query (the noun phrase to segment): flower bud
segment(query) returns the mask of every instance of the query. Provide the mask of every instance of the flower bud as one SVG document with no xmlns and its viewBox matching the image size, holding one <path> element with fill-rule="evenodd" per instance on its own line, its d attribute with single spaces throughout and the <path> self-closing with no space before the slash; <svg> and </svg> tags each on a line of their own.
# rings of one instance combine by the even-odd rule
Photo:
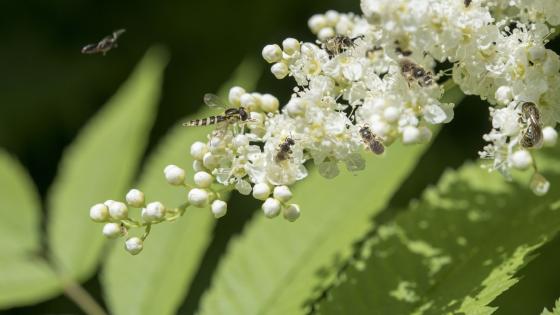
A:
<svg viewBox="0 0 560 315">
<path fill-rule="evenodd" d="M 331 38 L 335 36 L 335 32 L 333 28 L 331 27 L 325 27 L 320 30 L 317 36 L 319 40 L 324 41 L 326 41 Z"/>
<path fill-rule="evenodd" d="M 282 79 L 286 77 L 289 73 L 289 71 L 288 66 L 284 63 L 278 62 L 280 63 L 276 63 L 271 67 L 271 71 L 274 76 L 278 79 Z"/>
<path fill-rule="evenodd" d="M 184 184 L 186 174 L 184 170 L 181 168 L 177 166 L 173 165 L 168 165 L 164 170 L 164 174 L 167 182 L 172 185 L 180 185 Z"/>
<path fill-rule="evenodd" d="M 287 55 L 292 55 L 300 49 L 300 42 L 297 40 L 293 38 L 287 38 L 282 42 L 282 46 L 284 51 Z"/>
<path fill-rule="evenodd" d="M 286 186 L 278 186 L 274 188 L 273 195 L 274 198 L 282 202 L 286 202 L 290 200 L 292 197 L 292 193 L 288 187 Z"/>
<path fill-rule="evenodd" d="M 142 251 L 143 247 L 143 242 L 140 238 L 136 237 L 132 237 L 128 239 L 127 239 L 125 243 L 125 248 L 130 254 L 135 255 L 136 255 Z"/>
<path fill-rule="evenodd" d="M 109 219 L 109 215 L 108 208 L 105 204 L 96 204 L 90 208 L 90 217 L 93 221 L 98 222 L 104 222 L 108 220 Z"/>
<path fill-rule="evenodd" d="M 513 99 L 513 95 L 512 88 L 508 86 L 501 86 L 496 90 L 495 94 L 495 97 L 498 103 L 502 105 L 508 105 Z"/>
<path fill-rule="evenodd" d="M 266 217 L 271 218 L 275 217 L 280 213 L 281 207 L 281 203 L 277 200 L 273 198 L 269 198 L 262 204 L 262 209 Z"/>
<path fill-rule="evenodd" d="M 236 86 L 231 88 L 228 95 L 228 100 L 231 105 L 236 107 L 240 105 L 240 99 L 241 95 L 245 94 L 246 92 L 243 88 L 239 87 Z"/>
<path fill-rule="evenodd" d="M 193 163 L 192 167 L 195 172 L 202 171 L 206 170 L 205 169 L 205 166 L 201 160 L 194 160 Z"/>
<path fill-rule="evenodd" d="M 109 207 L 108 207 L 111 218 L 118 220 L 126 219 L 128 216 L 128 209 L 127 207 L 124 203 L 115 201 L 110 203 Z"/>
<path fill-rule="evenodd" d="M 283 209 L 283 217 L 287 220 L 291 222 L 293 222 L 299 218 L 300 214 L 300 209 L 298 205 L 296 204 L 290 204 L 290 205 Z"/>
<path fill-rule="evenodd" d="M 134 207 L 139 208 L 144 206 L 145 200 L 145 196 L 143 192 L 137 189 L 132 189 L 127 193 L 126 198 L 127 204 L 132 207 Z"/>
<path fill-rule="evenodd" d="M 261 109 L 266 112 L 274 112 L 278 111 L 279 107 L 279 101 L 277 98 L 270 94 L 263 94 L 261 98 Z"/>
<path fill-rule="evenodd" d="M 262 200 L 266 200 L 269 196 L 271 192 L 270 186 L 268 184 L 264 183 L 259 183 L 254 185 L 253 190 L 253 196 L 255 199 Z"/>
<path fill-rule="evenodd" d="M 141 213 L 143 221 L 149 222 L 158 221 L 163 219 L 165 215 L 165 210 L 166 212 L 165 206 L 160 202 L 152 202 L 147 205 L 146 208 L 142 209 L 142 213 Z"/>
<path fill-rule="evenodd" d="M 195 173 L 194 178 L 194 184 L 201 188 L 209 188 L 213 181 L 213 176 L 206 172 L 202 171 L 200 172 Z"/>
<path fill-rule="evenodd" d="M 408 126 L 403 129 L 402 138 L 402 140 L 404 144 L 415 144 L 420 142 L 421 138 L 421 134 L 419 129 L 415 127 L 409 126 Z"/>
<path fill-rule="evenodd" d="M 201 208 L 206 206 L 208 202 L 208 198 L 209 198 L 208 194 L 205 189 L 194 188 L 189 191 L 188 196 L 188 200 L 191 205 Z"/>
<path fill-rule="evenodd" d="M 280 61 L 282 57 L 282 49 L 276 44 L 272 44 L 274 45 L 267 45 L 263 48 L 262 53 L 263 58 L 269 63 L 274 63 Z"/>
<path fill-rule="evenodd" d="M 250 141 L 249 142 L 249 138 L 246 135 L 242 134 L 240 134 L 234 137 L 233 142 L 234 147 L 239 148 L 244 146 L 248 146 Z"/>
<path fill-rule="evenodd" d="M 227 203 L 221 200 L 216 200 L 212 203 L 211 208 L 211 210 L 215 218 L 220 218 L 226 215 L 227 211 Z"/>
<path fill-rule="evenodd" d="M 542 133 L 543 131 L 543 145 L 548 147 L 552 147 L 556 145 L 558 136 L 558 135 L 557 131 L 552 127 L 548 126 L 544 128 L 543 127 Z"/>
<path fill-rule="evenodd" d="M 193 158 L 197 160 L 202 160 L 204 155 L 208 150 L 207 146 L 205 143 L 198 141 L 197 141 L 192 144 L 190 149 L 190 153 Z"/>
<path fill-rule="evenodd" d="M 525 170 L 529 168 L 532 164 L 533 163 L 531 155 L 528 151 L 524 150 L 518 150 L 511 155 L 511 158 L 512 166 L 517 169 L 521 170 Z"/>
<path fill-rule="evenodd" d="M 534 194 L 538 196 L 544 196 L 548 191 L 550 187 L 550 183 L 544 176 L 539 173 L 534 173 L 531 179 L 530 183 L 530 187 Z"/>
<path fill-rule="evenodd" d="M 258 99 L 252 94 L 246 93 L 242 95 L 240 99 L 241 106 L 252 111 L 253 111 L 257 109 L 259 104 Z"/>
<path fill-rule="evenodd" d="M 316 34 L 323 28 L 327 25 L 327 21 L 324 16 L 319 14 L 314 14 L 308 21 L 308 26 L 312 32 Z"/>
<path fill-rule="evenodd" d="M 209 169 L 213 169 L 217 167 L 219 163 L 218 164 L 218 160 L 215 155 L 210 152 L 207 152 L 204 156 L 202 161 L 202 165 L 206 168 Z M 203 170 L 202 168 L 201 170 L 197 170 L 199 171 Z"/>
<path fill-rule="evenodd" d="M 119 237 L 123 235 L 123 231 L 119 223 L 108 223 L 103 226 L 103 235 L 109 239 L 113 239 Z"/>
</svg>

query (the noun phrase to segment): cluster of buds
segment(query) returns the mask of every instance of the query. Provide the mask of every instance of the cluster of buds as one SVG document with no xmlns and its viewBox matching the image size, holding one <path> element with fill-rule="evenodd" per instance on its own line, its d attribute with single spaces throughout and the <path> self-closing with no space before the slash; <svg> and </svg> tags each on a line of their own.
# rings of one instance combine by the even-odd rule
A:
<svg viewBox="0 0 560 315">
<path fill-rule="evenodd" d="M 292 38 L 263 47 L 262 56 L 271 66 L 270 71 L 278 79 L 293 77 L 297 85 L 289 101 L 283 107 L 274 95 L 248 92 L 239 86 L 229 90 L 227 108 L 224 114 L 190 122 L 187 126 L 219 125 L 207 136 L 207 141 L 192 143 L 190 153 L 193 158 L 194 187 L 185 184 L 185 170 L 171 164 L 163 172 L 169 184 L 185 187 L 188 191 L 185 206 L 170 210 L 157 201 L 145 205 L 143 193 L 133 189 L 127 196 L 127 204 L 111 201 L 95 205 L 90 212 L 93 220 L 106 223 L 103 233 L 109 237 L 125 236 L 131 227 L 144 227 L 144 236 L 127 238 L 126 249 L 133 254 L 139 252 L 152 224 L 173 220 L 183 214 L 187 206 L 209 207 L 216 218 L 224 216 L 228 210 L 223 194 L 233 190 L 261 201 L 264 215 L 271 218 L 281 214 L 290 222 L 300 217 L 300 206 L 291 203 L 291 186 L 307 177 L 309 164 L 315 165 L 319 173 L 327 178 L 337 177 L 341 164 L 351 173 L 365 169 L 364 154 L 382 155 L 395 141 L 410 145 L 430 142 L 433 126 L 448 123 L 454 118 L 454 104 L 440 101 L 446 90 L 457 84 L 466 94 L 477 95 L 489 102 L 493 128 L 484 138 L 489 143 L 479 155 L 492 161 L 489 170 L 497 170 L 509 178 L 510 169 L 534 170 L 530 188 L 540 196 L 548 191 L 550 184 L 538 171 L 532 152 L 544 146 L 555 146 L 557 139 L 556 125 L 560 119 L 560 57 L 545 47 L 547 37 L 555 31 L 549 26 L 560 23 L 557 9 L 548 11 L 557 0 L 514 0 L 510 1 L 454 0 L 361 0 L 363 16 L 330 11 L 312 16 L 308 24 L 318 41 L 305 42 Z M 141 220 L 129 219 L 127 207 L 141 208 Z M 436 72 L 436 65 L 452 64 L 449 69 Z"/>
</svg>

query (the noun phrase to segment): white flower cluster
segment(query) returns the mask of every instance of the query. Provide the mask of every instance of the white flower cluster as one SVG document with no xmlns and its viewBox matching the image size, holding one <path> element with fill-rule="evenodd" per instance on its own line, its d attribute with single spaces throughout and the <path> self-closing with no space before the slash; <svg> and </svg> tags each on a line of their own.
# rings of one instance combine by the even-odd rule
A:
<svg viewBox="0 0 560 315">
<path fill-rule="evenodd" d="M 281 109 L 279 99 L 269 94 L 252 93 L 235 86 L 229 91 L 227 109 L 223 114 L 189 122 L 187 126 L 217 125 L 204 142 L 194 142 L 189 151 L 194 160 L 194 188 L 185 183 L 185 170 L 171 164 L 163 171 L 169 184 L 187 187 L 187 201 L 183 207 L 170 210 L 157 201 L 144 206 L 143 194 L 133 189 L 126 198 L 129 206 L 142 209 L 141 222 L 128 218 L 126 204 L 110 201 L 93 207 L 90 214 L 95 221 L 107 222 L 103 233 L 110 237 L 125 235 L 129 227 L 145 227 L 144 237 L 128 238 L 126 249 L 134 254 L 139 252 L 152 224 L 173 220 L 184 213 L 187 206 L 210 207 L 214 216 L 218 219 L 227 213 L 227 205 L 220 194 L 233 189 L 262 201 L 263 214 L 270 218 L 283 214 L 284 219 L 294 222 L 300 215 L 299 205 L 290 203 L 292 196 L 290 187 L 307 176 L 307 168 L 311 162 L 325 178 L 338 176 L 340 164 L 350 171 L 364 170 L 363 150 L 379 155 L 395 141 L 410 144 L 426 143 L 432 138 L 431 126 L 451 122 L 454 104 L 440 102 L 448 84 L 441 84 L 443 76 L 451 75 L 454 82 L 467 94 L 477 95 L 490 102 L 493 130 L 483 137 L 490 143 L 480 155 L 494 160 L 492 168 L 508 176 L 511 168 L 523 170 L 533 168 L 534 172 L 531 188 L 538 194 L 545 194 L 550 184 L 538 171 L 530 150 L 556 144 L 557 134 L 554 128 L 560 119 L 560 59 L 556 53 L 545 48 L 546 38 L 554 31 L 547 26 L 559 23 L 556 0 L 511 0 L 506 1 L 458 0 L 361 0 L 363 16 L 332 11 L 312 16 L 307 24 L 319 40 L 315 42 L 303 42 L 289 37 L 279 45 L 273 44 L 263 47 L 262 56 L 271 66 L 271 72 L 278 79 L 293 77 L 297 84 L 289 101 Z M 435 73 L 436 65 L 452 63 L 451 69 Z"/>
</svg>

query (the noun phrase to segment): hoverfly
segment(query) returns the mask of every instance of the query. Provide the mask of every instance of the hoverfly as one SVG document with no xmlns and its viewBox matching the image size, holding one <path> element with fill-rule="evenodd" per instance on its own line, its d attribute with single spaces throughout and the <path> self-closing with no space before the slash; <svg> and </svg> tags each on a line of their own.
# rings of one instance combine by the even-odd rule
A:
<svg viewBox="0 0 560 315">
<path fill-rule="evenodd" d="M 426 70 L 409 59 L 408 58 L 404 58 L 399 61 L 400 69 L 401 67 L 401 72 L 406 79 L 410 83 L 416 81 L 420 86 L 425 87 L 431 85 L 433 82 L 433 76 L 431 72 Z"/>
<path fill-rule="evenodd" d="M 526 102 L 522 104 L 520 116 L 520 122 L 526 126 L 521 133 L 521 146 L 525 148 L 541 148 L 543 141 L 543 134 L 540 119 L 540 113 L 537 107 L 534 103 L 530 102 Z"/>
<path fill-rule="evenodd" d="M 217 130 L 219 131 L 225 129 L 229 125 L 233 124 L 239 121 L 246 122 L 249 118 L 249 114 L 244 107 L 234 108 L 230 107 L 216 95 L 208 93 L 204 95 L 204 103 L 208 106 L 212 108 L 222 108 L 225 112 L 221 115 L 210 116 L 206 118 L 197 119 L 187 122 L 183 123 L 183 126 L 190 127 L 195 127 L 202 126 L 218 124 Z"/>
<path fill-rule="evenodd" d="M 349 36 L 343 35 L 337 35 L 325 41 L 325 48 L 328 53 L 331 57 L 338 55 L 355 46 L 355 42 L 359 39 L 365 38 L 365 35 L 360 35 L 351 39 Z"/>
<path fill-rule="evenodd" d="M 114 48 L 118 47 L 117 42 L 118 38 L 127 30 L 123 29 L 120 29 L 113 32 L 112 35 L 107 36 L 97 43 L 93 44 L 89 44 L 83 47 L 81 51 L 84 54 L 93 54 L 102 53 L 103 56 L 109 51 Z"/>
<path fill-rule="evenodd" d="M 290 137 L 286 137 L 284 141 L 278 146 L 278 151 L 275 157 L 275 163 L 279 163 L 288 159 L 292 153 L 292 148 L 295 144 L 295 140 L 294 139 Z"/>
<path fill-rule="evenodd" d="M 371 129 L 367 126 L 363 126 L 359 131 L 363 141 L 372 152 L 378 155 L 384 153 L 385 148 L 379 137 L 372 133 Z"/>
</svg>

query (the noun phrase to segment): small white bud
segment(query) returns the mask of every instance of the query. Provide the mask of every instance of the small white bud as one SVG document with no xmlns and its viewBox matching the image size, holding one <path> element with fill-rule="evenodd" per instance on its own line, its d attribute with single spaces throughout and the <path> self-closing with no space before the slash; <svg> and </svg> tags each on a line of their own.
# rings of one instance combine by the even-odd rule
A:
<svg viewBox="0 0 560 315">
<path fill-rule="evenodd" d="M 511 158 L 512 166 L 517 169 L 521 170 L 525 170 L 529 168 L 532 164 L 532 159 L 531 155 L 528 151 L 524 150 L 518 150 L 511 155 Z"/>
<path fill-rule="evenodd" d="M 290 200 L 292 197 L 292 193 L 288 187 L 286 186 L 278 186 L 274 188 L 273 195 L 274 198 L 282 202 L 286 202 Z"/>
<path fill-rule="evenodd" d="M 228 100 L 231 105 L 236 107 L 240 105 L 240 99 L 241 95 L 245 94 L 246 92 L 243 88 L 239 87 L 236 86 L 231 88 L 228 95 Z"/>
<path fill-rule="evenodd" d="M 556 145 L 558 136 L 558 135 L 557 131 L 552 127 L 548 126 L 544 128 L 543 127 L 542 133 L 543 131 L 543 145 L 548 147 L 552 147 Z"/>
<path fill-rule="evenodd" d="M 330 10 L 325 13 L 325 17 L 328 23 L 332 25 L 336 24 L 339 21 L 340 15 L 337 11 L 333 10 Z"/>
<path fill-rule="evenodd" d="M 232 144 L 233 142 L 234 147 L 238 148 L 246 146 L 248 146 L 250 141 L 249 142 L 249 138 L 246 135 L 242 134 L 240 134 L 234 137 Z"/>
<path fill-rule="evenodd" d="M 113 239 L 119 237 L 123 235 L 123 231 L 121 228 L 120 224 L 116 223 L 108 223 L 103 226 L 103 232 L 102 232 L 104 236 L 110 239 Z"/>
<path fill-rule="evenodd" d="M 227 203 L 221 200 L 216 200 L 212 203 L 211 208 L 211 210 L 215 218 L 220 218 L 226 215 L 227 211 Z"/>
<path fill-rule="evenodd" d="M 211 153 L 215 153 L 219 152 L 222 148 L 224 148 L 226 144 L 223 138 L 215 136 L 209 140 L 209 149 Z"/>
<path fill-rule="evenodd" d="M 98 222 L 104 222 L 108 220 L 109 219 L 109 215 L 108 208 L 105 204 L 96 204 L 90 208 L 90 217 L 93 221 Z"/>
<path fill-rule="evenodd" d="M 335 32 L 333 28 L 331 27 L 325 27 L 320 30 L 317 36 L 319 40 L 324 41 L 326 41 L 331 38 L 335 36 Z"/>
<path fill-rule="evenodd" d="M 127 239 L 125 243 L 125 248 L 130 254 L 135 255 L 136 255 L 142 251 L 143 247 L 143 242 L 140 238 L 136 237 L 132 237 L 128 239 Z"/>
<path fill-rule="evenodd" d="M 126 199 L 127 203 L 129 206 L 139 208 L 144 206 L 145 200 L 145 196 L 143 192 L 137 189 L 131 189 L 126 195 Z"/>
<path fill-rule="evenodd" d="M 203 167 L 209 169 L 213 169 L 217 167 L 218 165 L 218 160 L 216 156 L 210 152 L 207 152 L 204 156 L 202 162 Z M 201 171 L 204 169 L 199 169 L 201 170 L 197 170 L 197 171 Z"/>
<path fill-rule="evenodd" d="M 398 108 L 394 106 L 390 106 L 386 108 L 385 108 L 383 112 L 383 116 L 387 122 L 396 122 L 400 117 L 400 112 Z"/>
<path fill-rule="evenodd" d="M 164 218 L 166 209 L 164 205 L 160 202 L 152 202 L 147 205 L 146 208 L 142 209 L 142 213 L 141 213 L 143 221 L 149 222 L 158 221 Z"/>
<path fill-rule="evenodd" d="M 529 59 L 533 62 L 542 62 L 546 57 L 546 49 L 543 47 L 539 46 L 535 46 L 530 48 L 529 47 L 528 53 L 529 51 Z"/>
<path fill-rule="evenodd" d="M 104 206 L 105 205 L 108 207 L 110 207 L 111 204 L 117 201 L 111 200 L 107 200 L 104 202 Z"/>
<path fill-rule="evenodd" d="M 501 86 L 496 90 L 495 95 L 495 97 L 498 103 L 502 105 L 506 105 L 510 103 L 513 99 L 513 95 L 512 88 L 508 86 Z"/>
<path fill-rule="evenodd" d="M 544 196 L 548 191 L 550 187 L 550 183 L 545 177 L 538 173 L 534 173 L 531 179 L 530 183 L 530 187 L 534 194 L 538 196 Z"/>
<path fill-rule="evenodd" d="M 193 158 L 201 161 L 204 155 L 208 150 L 207 146 L 205 143 L 198 141 L 192 144 L 190 149 L 190 153 Z"/>
<path fill-rule="evenodd" d="M 289 71 L 288 66 L 284 63 L 278 62 L 280 63 L 276 63 L 271 67 L 271 71 L 274 76 L 278 79 L 282 79 L 286 77 L 289 73 Z"/>
<path fill-rule="evenodd" d="M 206 190 L 197 188 L 194 188 L 189 191 L 188 195 L 188 199 L 189 203 L 196 207 L 197 207 L 201 208 L 206 206 L 207 205 L 209 196 Z"/>
<path fill-rule="evenodd" d="M 254 185 L 253 190 L 253 196 L 255 199 L 262 200 L 266 200 L 269 196 L 271 192 L 271 189 L 269 185 L 265 183 L 259 183 Z"/>
<path fill-rule="evenodd" d="M 275 217 L 279 214 L 281 209 L 281 202 L 273 198 L 269 198 L 262 204 L 262 209 L 266 217 L 271 218 Z"/>
<path fill-rule="evenodd" d="M 172 185 L 180 185 L 184 184 L 185 177 L 186 175 L 185 171 L 177 166 L 173 165 L 168 165 L 164 170 L 164 174 L 167 182 Z"/>
<path fill-rule="evenodd" d="M 432 137 L 432 131 L 427 127 L 424 126 L 419 128 L 420 134 L 420 140 L 419 138 L 420 143 L 426 143 L 430 141 Z"/>
<path fill-rule="evenodd" d="M 251 112 L 250 114 L 251 124 L 256 126 L 260 126 L 264 124 L 265 119 L 265 115 L 262 113 L 255 112 Z"/>
<path fill-rule="evenodd" d="M 206 172 L 202 171 L 200 172 L 195 173 L 194 178 L 194 182 L 198 187 L 203 188 L 209 188 L 213 181 L 213 176 Z"/>
<path fill-rule="evenodd" d="M 290 205 L 283 209 L 283 217 L 287 220 L 291 222 L 293 222 L 299 218 L 300 214 L 300 209 L 298 205 L 296 204 L 290 204 Z"/>
<path fill-rule="evenodd" d="M 279 107 L 279 101 L 277 98 L 270 94 L 263 94 L 261 98 L 261 109 L 266 112 L 274 112 L 278 111 Z"/>
<path fill-rule="evenodd" d="M 203 161 L 198 160 L 194 160 L 193 163 L 192 167 L 195 172 L 202 171 L 206 170 L 205 169 L 205 164 L 204 166 Z"/>
<path fill-rule="evenodd" d="M 267 45 L 263 48 L 262 53 L 262 57 L 269 63 L 274 63 L 280 61 L 282 58 L 282 49 L 276 44 L 272 44 L 274 45 Z"/>
<path fill-rule="evenodd" d="M 238 180 L 236 184 L 235 183 L 235 188 L 240 194 L 244 195 L 248 195 L 251 193 L 252 189 L 251 185 L 248 181 L 244 180 Z"/>
<path fill-rule="evenodd" d="M 312 32 L 316 34 L 323 28 L 327 25 L 327 21 L 323 15 L 317 14 L 311 17 L 308 22 L 308 26 Z"/>
<path fill-rule="evenodd" d="M 284 52 L 289 55 L 293 55 L 295 52 L 299 51 L 300 47 L 300 42 L 297 40 L 293 38 L 286 38 L 283 42 L 282 44 Z"/>
<path fill-rule="evenodd" d="M 111 217 L 112 218 L 118 220 L 126 219 L 128 216 L 128 209 L 127 207 L 124 203 L 120 202 L 112 202 L 108 208 L 109 208 L 109 213 Z"/>
<path fill-rule="evenodd" d="M 402 140 L 404 144 L 415 144 L 420 142 L 421 138 L 421 134 L 419 129 L 415 127 L 409 126 L 408 126 L 403 129 L 402 138 Z"/>
<path fill-rule="evenodd" d="M 290 116 L 290 117 L 294 117 L 303 115 L 305 112 L 305 103 L 302 99 L 298 98 L 292 98 L 286 105 L 286 110 Z"/>
<path fill-rule="evenodd" d="M 240 101 L 241 106 L 250 110 L 253 111 L 257 109 L 259 104 L 257 99 L 254 94 L 246 93 L 241 96 Z"/>
</svg>

